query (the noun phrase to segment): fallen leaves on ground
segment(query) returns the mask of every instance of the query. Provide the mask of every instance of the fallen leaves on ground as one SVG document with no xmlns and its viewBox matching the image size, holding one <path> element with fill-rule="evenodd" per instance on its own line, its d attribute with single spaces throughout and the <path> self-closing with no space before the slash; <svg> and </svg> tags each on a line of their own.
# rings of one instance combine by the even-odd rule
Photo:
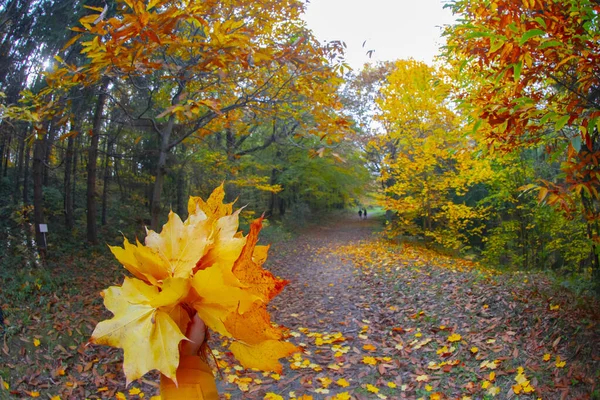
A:
<svg viewBox="0 0 600 400">
<path fill-rule="evenodd" d="M 215 335 L 209 344 L 224 377 L 217 382 L 223 398 L 240 399 L 337 399 L 471 399 L 492 398 L 538 399 L 583 398 L 590 395 L 598 378 L 594 373 L 600 370 L 600 336 L 596 303 L 559 290 L 541 274 L 497 271 L 468 260 L 443 255 L 416 245 L 389 243 L 370 235 L 377 225 L 370 221 L 341 220 L 321 226 L 313 226 L 290 242 L 283 242 L 274 246 L 267 266 L 273 273 L 290 279 L 291 283 L 268 307 L 274 318 L 289 327 L 284 336 L 303 350 L 284 360 L 282 373 L 271 373 L 242 368 L 229 351 L 230 340 Z M 84 274 L 71 266 L 72 280 L 47 298 L 43 304 L 39 298 L 28 305 L 32 323 L 24 324 L 21 332 L 10 337 L 6 345 L 0 344 L 4 365 L 0 365 L 1 390 L 13 397 L 29 397 L 29 392 L 39 392 L 43 398 L 58 396 L 62 399 L 100 398 L 115 399 L 118 394 L 128 399 L 149 398 L 157 394 L 157 375 L 150 374 L 125 388 L 121 369 L 123 354 L 118 349 L 83 346 L 95 324 L 108 316 L 97 296 L 101 289 L 119 281 L 119 268 L 108 269 L 111 260 L 104 254 L 95 254 Z M 32 338 L 39 338 L 41 345 L 36 347 Z"/>
</svg>

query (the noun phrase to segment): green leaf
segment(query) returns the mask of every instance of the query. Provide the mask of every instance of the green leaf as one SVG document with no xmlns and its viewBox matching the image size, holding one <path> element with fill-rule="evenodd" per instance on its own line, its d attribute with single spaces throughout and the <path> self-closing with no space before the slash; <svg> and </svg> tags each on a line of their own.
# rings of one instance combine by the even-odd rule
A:
<svg viewBox="0 0 600 400">
<path fill-rule="evenodd" d="M 545 48 L 561 46 L 563 43 L 559 41 L 555 40 L 551 40 L 544 42 L 538 47 L 541 49 L 545 49 Z"/>
<path fill-rule="evenodd" d="M 546 23 L 543 18 L 539 17 L 537 17 L 536 16 L 535 21 L 545 29 L 547 29 L 547 27 Z"/>
<path fill-rule="evenodd" d="M 550 119 L 552 119 L 556 117 L 556 113 L 552 112 L 548 112 L 540 119 L 540 123 L 543 124 L 547 123 Z"/>
<path fill-rule="evenodd" d="M 579 151 L 581 148 L 582 141 L 581 139 L 581 135 L 577 134 L 571 138 L 571 144 L 575 150 Z"/>
<path fill-rule="evenodd" d="M 502 37 L 499 37 L 495 39 L 491 39 L 490 53 L 494 53 L 495 52 L 504 46 L 506 38 Z"/>
<path fill-rule="evenodd" d="M 565 115 L 556 120 L 555 125 L 555 131 L 557 131 L 561 129 L 566 125 L 570 118 L 570 115 Z"/>
<path fill-rule="evenodd" d="M 516 82 L 518 82 L 520 78 L 523 64 L 522 60 L 517 63 L 513 64 L 514 76 L 515 83 Z"/>
<path fill-rule="evenodd" d="M 543 30 L 539 29 L 531 29 L 523 34 L 519 42 L 519 45 L 522 45 L 527 42 L 527 41 L 533 37 L 537 36 L 541 36 L 547 33 Z"/>
<path fill-rule="evenodd" d="M 472 133 L 476 133 L 479 128 L 481 125 L 483 121 L 480 119 L 474 124 L 473 128 Z"/>
</svg>

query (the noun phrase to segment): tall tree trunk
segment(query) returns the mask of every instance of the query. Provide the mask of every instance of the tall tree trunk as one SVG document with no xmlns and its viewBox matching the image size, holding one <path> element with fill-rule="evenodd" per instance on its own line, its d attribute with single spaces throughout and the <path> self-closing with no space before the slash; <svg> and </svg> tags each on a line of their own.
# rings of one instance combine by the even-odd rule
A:
<svg viewBox="0 0 600 400">
<path fill-rule="evenodd" d="M 175 117 L 172 113 L 168 120 L 167 125 L 163 131 L 159 133 L 161 141 L 160 142 L 159 155 L 156 172 L 156 175 L 153 189 L 151 205 L 151 229 L 156 231 L 158 229 L 159 219 L 161 208 L 161 195 L 164 184 L 164 180 L 166 173 L 166 165 L 168 153 L 170 151 L 169 144 L 170 139 L 175 123 Z M 183 85 L 181 85 L 177 93 L 173 96 L 171 104 L 175 105 L 179 103 L 183 90 Z"/>
<path fill-rule="evenodd" d="M 169 150 L 169 143 L 170 137 L 174 124 L 174 117 L 172 114 L 168 121 L 167 126 L 164 132 L 162 132 L 161 137 L 160 147 L 155 180 L 153 189 L 151 205 L 151 229 L 156 231 L 158 229 L 160 212 L 161 210 L 161 196 L 164 183 L 164 179 L 166 174 L 166 163 Z"/>
<path fill-rule="evenodd" d="M 44 137 L 45 150 L 44 154 L 43 175 L 43 186 L 49 186 L 49 175 L 50 169 L 49 167 L 51 163 L 50 160 L 53 146 L 56 134 L 56 127 L 54 121 L 49 122 L 49 128 L 47 133 Z"/>
<path fill-rule="evenodd" d="M 17 165 L 14 182 L 13 203 L 17 204 L 19 200 L 19 195 L 21 192 L 21 181 L 23 174 L 23 169 L 25 146 L 26 146 L 25 142 L 29 128 L 23 131 L 22 135 L 18 135 L 18 154 Z"/>
<path fill-rule="evenodd" d="M 101 225 L 104 226 L 107 224 L 107 218 L 108 196 L 108 188 L 110 181 L 110 158 L 109 154 L 112 153 L 113 141 L 111 138 L 106 141 L 105 152 L 103 179 L 102 207 L 101 216 Z"/>
<path fill-rule="evenodd" d="M 65 158 L 65 166 L 64 181 L 63 185 L 64 189 L 64 206 L 65 226 L 70 232 L 74 226 L 73 197 L 72 188 L 72 170 L 74 154 L 74 136 L 69 136 L 67 140 L 67 146 Z"/>
<path fill-rule="evenodd" d="M 76 190 L 77 172 L 78 156 L 77 151 L 78 147 L 78 142 L 80 142 L 80 137 L 79 135 L 74 138 L 73 148 L 74 147 L 73 155 L 72 178 L 72 192 L 71 199 L 73 210 L 76 208 Z"/>
<path fill-rule="evenodd" d="M 8 133 L 9 125 L 5 123 L 1 123 L 3 124 L 0 124 L 0 135 L 1 139 L 0 146 L 0 175 L 1 177 L 3 172 L 4 158 L 5 150 Z"/>
<path fill-rule="evenodd" d="M 181 165 L 178 172 L 177 179 L 177 212 L 179 216 L 183 219 L 187 212 L 185 205 L 184 192 L 185 194 L 185 180 L 184 165 Z"/>
<path fill-rule="evenodd" d="M 8 163 L 10 158 L 11 148 L 10 148 L 13 135 L 7 132 L 8 136 L 5 154 L 4 161 L 4 167 L 2 176 L 7 178 L 8 170 Z M 15 129 L 11 129 L 12 132 Z"/>
<path fill-rule="evenodd" d="M 29 170 L 30 160 L 31 146 L 26 142 L 25 147 L 24 173 L 23 176 L 24 177 L 23 184 L 23 201 L 24 205 L 29 205 L 29 195 L 28 197 L 29 191 Z"/>
<path fill-rule="evenodd" d="M 100 131 L 103 113 L 107 97 L 106 92 L 109 82 L 108 78 L 104 77 L 100 89 L 96 105 L 93 122 L 91 142 L 88 152 L 87 179 L 87 240 L 94 245 L 98 242 L 97 235 L 97 224 L 96 219 L 97 215 L 96 198 L 96 180 L 97 158 Z"/>
<path fill-rule="evenodd" d="M 33 204 L 34 208 L 34 214 L 35 236 L 36 244 L 41 253 L 45 254 L 46 246 L 45 238 L 40 229 L 40 224 L 44 223 L 43 184 L 44 145 L 44 139 L 39 137 L 35 140 L 34 147 L 33 172 L 34 194 L 34 200 Z"/>
</svg>

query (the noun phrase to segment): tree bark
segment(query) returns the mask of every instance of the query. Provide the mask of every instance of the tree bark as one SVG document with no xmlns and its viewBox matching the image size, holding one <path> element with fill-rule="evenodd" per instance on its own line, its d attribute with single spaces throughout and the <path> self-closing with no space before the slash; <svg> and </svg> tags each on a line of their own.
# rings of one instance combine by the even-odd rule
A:
<svg viewBox="0 0 600 400">
<path fill-rule="evenodd" d="M 41 253 L 45 255 L 46 247 L 46 243 L 44 235 L 40 231 L 40 224 L 43 224 L 45 220 L 44 215 L 43 192 L 43 174 L 44 152 L 45 147 L 43 138 L 38 137 L 35 141 L 34 146 L 33 174 L 34 190 L 34 214 L 35 236 L 36 244 Z"/>
<path fill-rule="evenodd" d="M 17 165 L 14 182 L 13 203 L 17 204 L 19 200 L 19 195 L 21 192 L 21 181 L 23 174 L 23 169 L 25 146 L 26 146 L 25 142 L 29 128 L 23 131 L 23 134 L 18 136 L 19 143 L 18 144 L 18 156 Z"/>
<path fill-rule="evenodd" d="M 167 157 L 170 150 L 170 139 L 175 123 L 175 117 L 172 113 L 169 118 L 166 127 L 162 132 L 158 132 L 161 140 L 160 143 L 159 156 L 157 165 L 156 174 L 153 190 L 151 204 L 151 229 L 156 231 L 158 227 L 161 208 L 161 195 L 164 184 L 164 180 L 166 173 L 166 167 Z M 173 96 L 171 104 L 174 105 L 178 104 L 183 91 L 183 84 L 179 89 L 177 93 Z"/>
<path fill-rule="evenodd" d="M 97 244 L 98 240 L 97 235 L 97 224 L 96 187 L 96 179 L 97 159 L 99 139 L 103 113 L 107 97 L 106 90 L 108 86 L 109 80 L 105 77 L 102 82 L 96 105 L 93 121 L 91 141 L 88 151 L 87 180 L 87 241 L 93 244 Z"/>
<path fill-rule="evenodd" d="M 74 154 L 74 137 L 70 136 L 67 140 L 67 146 L 65 158 L 65 162 L 64 185 L 63 183 L 64 191 L 64 204 L 65 226 L 70 232 L 74 226 L 74 215 L 72 186 L 72 170 Z"/>
<path fill-rule="evenodd" d="M 105 152 L 103 179 L 102 207 L 101 216 L 101 225 L 104 226 L 107 224 L 107 218 L 108 196 L 108 187 L 110 183 L 110 164 L 109 160 L 110 158 L 109 154 L 112 153 L 113 143 L 113 139 L 109 139 L 106 141 Z"/>
<path fill-rule="evenodd" d="M 11 148 L 10 148 L 13 135 L 7 133 L 8 137 L 5 154 L 4 157 L 4 167 L 2 176 L 7 178 L 8 172 L 8 162 L 10 158 Z"/>
<path fill-rule="evenodd" d="M 23 201 L 24 205 L 29 205 L 29 198 L 28 194 L 29 188 L 29 170 L 30 160 L 31 146 L 26 143 L 25 146 L 24 172 L 23 177 L 24 177 L 23 184 Z"/>
<path fill-rule="evenodd" d="M 164 179 L 166 174 L 166 163 L 169 150 L 169 145 L 170 137 L 174 125 L 175 119 L 174 115 L 170 115 L 165 131 L 160 135 L 161 137 L 160 147 L 155 180 L 153 190 L 151 206 L 151 229 L 156 231 L 158 227 L 161 208 L 161 196 L 164 183 Z"/>
</svg>

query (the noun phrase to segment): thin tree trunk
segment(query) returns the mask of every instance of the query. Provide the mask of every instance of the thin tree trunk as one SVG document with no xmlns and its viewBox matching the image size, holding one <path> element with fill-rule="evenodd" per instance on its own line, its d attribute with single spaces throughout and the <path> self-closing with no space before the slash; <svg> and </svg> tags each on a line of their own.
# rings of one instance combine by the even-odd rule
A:
<svg viewBox="0 0 600 400">
<path fill-rule="evenodd" d="M 29 198 L 28 194 L 29 190 L 29 170 L 30 160 L 31 146 L 26 142 L 25 147 L 24 173 L 23 176 L 24 177 L 23 184 L 23 204 L 28 206 L 29 202 Z"/>
<path fill-rule="evenodd" d="M 56 133 L 54 124 L 52 120 L 49 125 L 48 133 L 44 136 L 45 152 L 44 156 L 43 173 L 43 186 L 49 186 L 49 181 L 50 161 L 51 155 Z"/>
<path fill-rule="evenodd" d="M 16 204 L 18 203 L 21 186 L 21 181 L 23 174 L 24 153 L 26 144 L 25 142 L 29 128 L 23 132 L 23 134 L 18 136 L 19 143 L 18 144 L 18 156 L 17 165 L 14 182 L 15 185 L 13 195 L 13 203 Z"/>
<path fill-rule="evenodd" d="M 3 177 L 7 177 L 8 171 L 8 164 L 10 157 L 11 147 L 10 149 L 13 134 L 8 134 L 8 138 L 6 148 L 4 162 Z"/>
<path fill-rule="evenodd" d="M 79 134 L 78 136 L 74 138 L 74 142 L 73 146 L 74 148 L 73 155 L 72 178 L 72 194 L 71 199 L 73 210 L 76 208 L 76 191 L 77 169 L 78 153 L 77 155 L 78 142 L 80 141 Z"/>
<path fill-rule="evenodd" d="M 185 205 L 184 192 L 185 194 L 185 180 L 184 165 L 181 165 L 178 172 L 177 179 L 177 212 L 179 216 L 183 219 L 187 212 Z"/>
<path fill-rule="evenodd" d="M 71 188 L 72 180 L 72 169 L 74 154 L 74 137 L 70 136 L 67 140 L 67 146 L 65 158 L 64 190 L 64 204 L 65 226 L 70 232 L 74 226 L 73 199 L 72 186 Z"/>
<path fill-rule="evenodd" d="M 8 133 L 9 126 L 5 123 L 4 123 L 0 125 L 0 135 L 1 139 L 0 148 L 0 175 L 1 177 L 3 172 L 4 158 L 5 150 Z"/>
<path fill-rule="evenodd" d="M 35 236 L 36 244 L 41 253 L 45 255 L 46 243 L 44 235 L 40 232 L 40 224 L 44 223 L 43 186 L 43 174 L 44 152 L 44 142 L 43 138 L 36 138 L 34 145 L 33 176 L 34 186 L 34 214 Z"/>
<path fill-rule="evenodd" d="M 87 240 L 94 245 L 98 242 L 97 235 L 97 224 L 96 219 L 97 215 L 96 198 L 96 180 L 97 158 L 100 131 L 103 113 L 107 97 L 106 90 L 108 86 L 109 80 L 105 77 L 100 87 L 100 92 L 98 96 L 93 122 L 91 142 L 88 152 L 87 179 Z"/>
<path fill-rule="evenodd" d="M 161 198 L 166 172 L 166 163 L 169 150 L 170 152 L 169 143 L 175 122 L 175 117 L 173 114 L 169 117 L 166 128 L 160 134 L 161 139 L 156 174 L 152 196 L 151 207 L 151 229 L 156 231 L 158 227 L 161 208 Z M 178 104 L 183 91 L 182 86 L 172 99 L 172 105 Z"/>
<path fill-rule="evenodd" d="M 105 150 L 104 170 L 103 175 L 103 185 L 102 202 L 101 221 L 101 225 L 104 226 L 107 224 L 107 218 L 108 196 L 108 188 L 110 181 L 110 168 L 109 155 L 112 151 L 113 144 L 111 139 L 108 139 L 106 143 Z"/>
</svg>

